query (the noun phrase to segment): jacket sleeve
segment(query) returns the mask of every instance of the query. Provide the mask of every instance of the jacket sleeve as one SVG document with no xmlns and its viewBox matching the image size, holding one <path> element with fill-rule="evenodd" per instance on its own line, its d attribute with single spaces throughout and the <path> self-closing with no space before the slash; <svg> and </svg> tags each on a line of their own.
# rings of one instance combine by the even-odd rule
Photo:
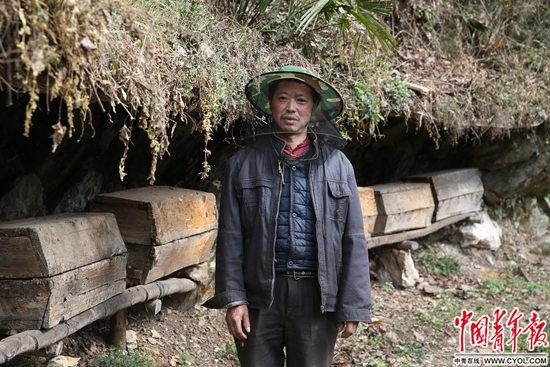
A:
<svg viewBox="0 0 550 367">
<path fill-rule="evenodd" d="M 368 249 L 364 231 L 362 214 L 354 171 L 350 162 L 346 159 L 349 166 L 347 179 L 350 192 L 348 211 L 344 231 L 342 247 L 342 274 L 339 286 L 338 300 L 336 310 L 336 318 L 338 322 L 353 321 L 371 322 L 371 289 L 370 282 Z"/>
<path fill-rule="evenodd" d="M 236 161 L 233 157 L 229 162 L 225 172 L 220 201 L 218 232 L 216 247 L 215 295 L 202 305 L 208 308 L 226 308 L 231 305 L 246 304 L 246 293 L 244 285 L 243 264 L 243 235 L 241 227 L 240 210 L 240 205 L 235 185 L 238 171 L 236 168 Z"/>
</svg>

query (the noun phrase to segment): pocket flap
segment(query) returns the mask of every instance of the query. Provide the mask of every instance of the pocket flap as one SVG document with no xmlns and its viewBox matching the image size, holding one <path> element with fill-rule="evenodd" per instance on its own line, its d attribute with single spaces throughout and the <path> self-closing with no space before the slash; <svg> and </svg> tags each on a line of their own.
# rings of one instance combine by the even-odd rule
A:
<svg viewBox="0 0 550 367">
<path fill-rule="evenodd" d="M 343 181 L 327 181 L 329 189 L 330 192 L 333 197 L 338 198 L 345 197 L 350 195 L 350 190 L 348 185 L 347 182 Z"/>
<path fill-rule="evenodd" d="M 261 178 L 249 178 L 251 179 L 246 179 L 238 183 L 238 188 L 241 189 L 250 189 L 258 187 L 267 187 L 272 188 L 273 184 L 270 180 L 265 179 Z"/>
</svg>

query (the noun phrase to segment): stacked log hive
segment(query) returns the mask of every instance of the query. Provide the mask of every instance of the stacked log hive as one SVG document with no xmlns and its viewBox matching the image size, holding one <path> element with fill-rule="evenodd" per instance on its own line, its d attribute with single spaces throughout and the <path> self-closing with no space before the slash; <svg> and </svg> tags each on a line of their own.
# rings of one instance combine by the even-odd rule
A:
<svg viewBox="0 0 550 367">
<path fill-rule="evenodd" d="M 391 233 L 425 227 L 431 224 L 431 220 L 435 207 L 430 185 L 427 183 L 409 183 L 397 182 L 378 185 L 373 186 L 378 212 L 374 229 L 374 234 L 378 235 Z"/>
<path fill-rule="evenodd" d="M 98 195 L 91 210 L 111 212 L 115 215 L 123 238 L 128 250 L 128 283 L 132 285 L 149 283 L 181 269 L 207 260 L 217 235 L 217 210 L 214 194 L 193 190 L 163 186 L 151 186 Z"/>
<path fill-rule="evenodd" d="M 445 226 L 464 219 L 470 215 L 481 210 L 481 204 L 484 190 L 479 170 L 475 168 L 465 168 L 463 169 L 451 169 L 408 176 L 403 181 L 358 188 L 363 215 L 365 234 L 369 238 L 367 242 L 370 248 L 386 244 L 400 242 L 406 239 L 418 238 L 435 231 Z"/>
<path fill-rule="evenodd" d="M 422 182 L 426 182 L 430 184 L 432 189 L 436 205 L 436 209 L 434 215 L 434 221 L 437 221 L 460 214 L 479 211 L 481 208 L 481 201 L 483 194 L 483 185 L 481 179 L 479 170 L 474 168 L 467 169 L 451 169 L 409 176 L 404 179 L 407 181 Z"/>
<path fill-rule="evenodd" d="M 67 213 L 56 215 L 24 219 L 0 223 L 0 329 L 26 330 L 31 329 L 50 328 L 124 291 L 126 274 L 126 250 L 113 215 L 108 213 Z"/>
</svg>

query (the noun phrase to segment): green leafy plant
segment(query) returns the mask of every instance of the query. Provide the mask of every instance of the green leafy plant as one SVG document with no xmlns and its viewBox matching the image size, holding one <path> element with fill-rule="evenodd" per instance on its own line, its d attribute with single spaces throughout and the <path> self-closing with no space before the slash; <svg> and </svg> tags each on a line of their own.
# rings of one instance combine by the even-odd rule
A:
<svg viewBox="0 0 550 367">
<path fill-rule="evenodd" d="M 411 104 L 412 93 L 411 92 L 406 85 L 399 75 L 392 75 L 390 79 L 385 83 L 384 87 L 384 91 L 388 97 L 390 104 L 390 108 L 396 111 L 408 111 Z"/>
<path fill-rule="evenodd" d="M 138 352 L 124 352 L 118 349 L 111 349 L 109 352 L 99 355 L 94 361 L 92 365 L 95 367 L 152 367 L 157 365 L 151 359 L 145 355 Z"/>
<path fill-rule="evenodd" d="M 370 1 L 358 1 L 350 0 L 344 1 L 332 0 L 300 1 L 264 0 L 233 0 L 229 1 L 217 1 L 219 7 L 234 15 L 239 22 L 248 26 L 253 26 L 262 18 L 277 17 L 282 11 L 286 15 L 282 25 L 291 28 L 291 32 L 299 35 L 310 29 L 320 18 L 328 22 L 335 20 L 341 30 L 349 28 L 351 17 L 367 29 L 367 33 L 374 42 L 379 44 L 383 49 L 388 50 L 395 47 L 396 43 L 387 26 L 376 18 L 376 16 L 388 16 L 393 8 L 393 1 L 384 0 Z"/>
<path fill-rule="evenodd" d="M 418 263 L 423 266 L 431 273 L 437 273 L 442 275 L 445 277 L 449 277 L 455 274 L 460 274 L 460 265 L 458 261 L 455 257 L 447 255 L 439 256 L 434 253 L 433 250 L 429 249 L 423 253 L 418 257 Z"/>
</svg>

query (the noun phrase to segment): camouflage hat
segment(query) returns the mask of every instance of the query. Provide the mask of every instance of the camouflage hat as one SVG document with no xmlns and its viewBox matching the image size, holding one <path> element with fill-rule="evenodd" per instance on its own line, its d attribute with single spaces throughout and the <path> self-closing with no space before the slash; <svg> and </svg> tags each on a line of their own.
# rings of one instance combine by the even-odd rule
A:
<svg viewBox="0 0 550 367">
<path fill-rule="evenodd" d="M 269 103 L 269 88 L 272 82 L 283 80 L 296 80 L 304 83 L 316 91 L 320 98 L 319 102 L 315 111 L 313 111 L 310 121 L 315 122 L 326 120 L 331 120 L 339 116 L 342 112 L 344 107 L 343 100 L 339 92 L 328 83 L 324 81 L 318 76 L 301 67 L 288 65 L 282 67 L 277 71 L 265 73 L 258 76 L 249 81 L 245 88 L 246 95 L 249 101 L 265 114 L 272 115 Z"/>
</svg>

